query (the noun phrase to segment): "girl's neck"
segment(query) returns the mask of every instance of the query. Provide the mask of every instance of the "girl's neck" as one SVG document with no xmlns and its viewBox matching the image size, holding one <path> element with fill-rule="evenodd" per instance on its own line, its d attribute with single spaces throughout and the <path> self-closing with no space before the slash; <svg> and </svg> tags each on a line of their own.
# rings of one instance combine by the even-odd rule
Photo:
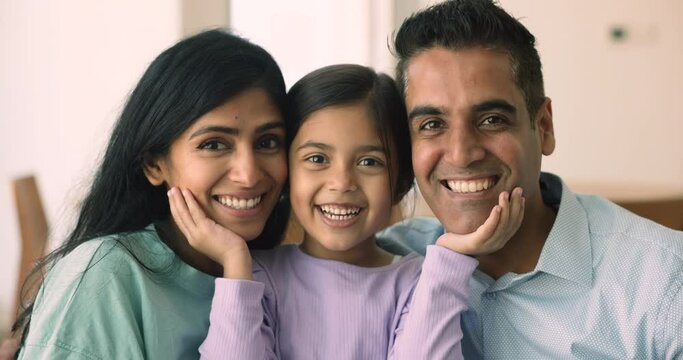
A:
<svg viewBox="0 0 683 360">
<path fill-rule="evenodd" d="M 188 241 L 182 233 L 177 227 L 173 221 L 169 220 L 155 222 L 155 227 L 161 239 L 181 260 L 194 268 L 204 273 L 218 277 L 222 276 L 223 272 L 222 266 L 201 253 L 192 248 Z"/>
<path fill-rule="evenodd" d="M 305 234 L 304 239 L 299 248 L 305 253 L 316 258 L 339 261 L 345 263 L 362 267 L 379 267 L 388 265 L 392 263 L 394 256 L 390 253 L 377 246 L 374 237 L 366 240 L 352 248 L 342 251 L 334 250 L 330 250 L 314 239 Z"/>
</svg>

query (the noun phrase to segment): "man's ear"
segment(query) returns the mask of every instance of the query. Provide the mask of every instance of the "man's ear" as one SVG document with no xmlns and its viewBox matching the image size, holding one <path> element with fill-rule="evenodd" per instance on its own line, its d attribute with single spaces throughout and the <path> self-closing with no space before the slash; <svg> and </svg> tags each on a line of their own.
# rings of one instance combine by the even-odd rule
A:
<svg viewBox="0 0 683 360">
<path fill-rule="evenodd" d="M 163 159 L 161 156 L 154 156 L 148 153 L 143 156 L 143 170 L 146 177 L 151 184 L 155 186 L 159 186 L 165 183 L 165 177 Z"/>
<path fill-rule="evenodd" d="M 545 100 L 539 109 L 536 115 L 535 123 L 539 138 L 539 142 L 542 154 L 547 156 L 553 153 L 556 142 L 554 134 L 554 127 L 553 123 L 551 99 L 546 97 Z"/>
</svg>

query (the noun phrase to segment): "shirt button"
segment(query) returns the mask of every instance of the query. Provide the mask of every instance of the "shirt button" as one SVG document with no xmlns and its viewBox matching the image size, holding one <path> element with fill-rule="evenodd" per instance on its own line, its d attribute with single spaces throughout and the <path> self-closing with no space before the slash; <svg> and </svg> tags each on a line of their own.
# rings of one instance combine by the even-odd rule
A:
<svg viewBox="0 0 683 360">
<path fill-rule="evenodd" d="M 485 295 L 486 299 L 491 300 L 495 300 L 497 296 L 497 294 L 495 293 L 486 293 Z"/>
</svg>

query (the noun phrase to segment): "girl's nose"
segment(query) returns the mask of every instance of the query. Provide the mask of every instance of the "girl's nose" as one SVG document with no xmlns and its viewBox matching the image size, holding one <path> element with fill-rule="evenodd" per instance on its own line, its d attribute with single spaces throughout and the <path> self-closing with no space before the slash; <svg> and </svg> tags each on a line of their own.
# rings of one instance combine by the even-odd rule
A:
<svg viewBox="0 0 683 360">
<path fill-rule="evenodd" d="M 329 190 L 341 192 L 348 192 L 357 190 L 357 183 L 354 175 L 352 170 L 345 166 L 340 165 L 330 174 L 330 178 L 328 181 L 328 186 Z"/>
</svg>

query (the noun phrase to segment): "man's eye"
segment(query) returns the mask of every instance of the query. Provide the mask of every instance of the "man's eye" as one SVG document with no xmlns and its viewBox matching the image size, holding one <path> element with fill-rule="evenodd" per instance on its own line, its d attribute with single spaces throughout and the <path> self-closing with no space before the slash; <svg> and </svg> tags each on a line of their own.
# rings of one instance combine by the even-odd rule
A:
<svg viewBox="0 0 683 360">
<path fill-rule="evenodd" d="M 324 156 L 320 155 L 312 155 L 305 158 L 306 161 L 314 163 L 319 164 L 325 163 L 326 160 Z"/>
<path fill-rule="evenodd" d="M 209 140 L 202 142 L 198 147 L 199 149 L 208 150 L 223 150 L 228 148 L 228 146 L 223 142 L 219 140 Z"/>
<path fill-rule="evenodd" d="M 480 123 L 480 125 L 487 126 L 497 126 L 504 125 L 506 122 L 504 118 L 499 116 L 491 115 L 493 116 L 488 116 L 483 119 Z"/>
<path fill-rule="evenodd" d="M 435 130 L 439 129 L 443 127 L 443 122 L 435 119 L 431 119 L 424 122 L 420 125 L 420 130 Z"/>
</svg>

